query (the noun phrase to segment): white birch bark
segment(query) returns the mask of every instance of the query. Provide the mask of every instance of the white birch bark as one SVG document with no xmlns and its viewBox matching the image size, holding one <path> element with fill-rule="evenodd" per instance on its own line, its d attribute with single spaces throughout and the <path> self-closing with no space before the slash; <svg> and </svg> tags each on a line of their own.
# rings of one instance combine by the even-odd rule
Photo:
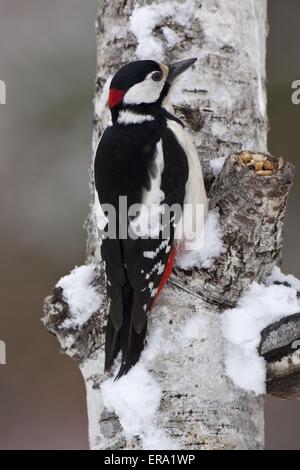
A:
<svg viewBox="0 0 300 470">
<path fill-rule="evenodd" d="M 266 151 L 267 126 L 265 87 L 266 2 L 262 0 L 206 0 L 185 3 L 188 9 L 193 2 L 192 14 L 183 27 L 170 17 L 164 18 L 156 25 L 155 38 L 163 44 L 164 56 L 155 58 L 165 62 L 198 56 L 195 70 L 179 83 L 173 93 L 173 102 L 179 117 L 183 118 L 191 131 L 201 159 L 206 163 L 206 177 L 210 175 L 208 161 L 213 158 L 226 157 L 230 153 L 244 148 Z M 187 349 L 157 356 L 150 368 L 158 379 L 164 392 L 158 418 L 160 428 L 165 429 L 168 435 L 179 439 L 181 448 L 194 449 L 257 449 L 263 447 L 264 435 L 263 400 L 236 388 L 225 375 L 223 361 L 224 348 L 219 315 L 207 308 L 198 297 L 169 285 L 160 300 L 149 326 L 149 336 L 158 322 L 164 337 L 175 336 L 184 329 L 187 319 L 198 317 L 200 338 L 192 340 Z M 137 39 L 131 31 L 130 16 L 137 5 L 152 5 L 156 12 L 164 2 L 130 1 L 100 1 L 98 24 L 98 82 L 101 86 L 96 98 L 101 100 L 101 89 L 107 78 L 122 64 L 136 58 Z M 90 428 L 92 448 L 118 448 L 132 445 L 125 442 L 116 420 L 107 423 L 107 412 L 104 418 L 101 412 L 101 393 L 97 387 L 95 392 L 95 372 L 99 382 L 103 379 L 103 358 L 98 358 L 80 366 L 87 384 L 90 423 L 95 422 Z M 178 35 L 179 43 L 169 47 L 163 35 L 163 29 L 166 25 Z M 105 127 L 107 116 L 100 108 L 96 126 L 96 133 Z M 167 306 L 172 325 L 160 314 L 163 304 Z M 97 240 L 90 239 L 90 252 L 97 244 Z M 94 379 L 89 381 L 92 368 Z M 145 58 L 142 50 L 139 58 Z"/>
<path fill-rule="evenodd" d="M 94 148 L 109 118 L 105 105 L 106 93 L 105 84 L 120 66 L 136 58 L 149 58 L 144 46 L 150 43 L 156 47 L 156 56 L 151 58 L 167 62 L 198 56 L 195 68 L 183 78 L 173 93 L 173 101 L 177 115 L 185 121 L 192 134 L 205 170 L 207 189 L 211 186 L 213 175 L 210 165 L 212 159 L 224 157 L 244 149 L 266 152 L 267 128 L 265 81 L 266 0 L 188 0 L 184 1 L 116 0 L 100 0 L 97 27 L 98 60 L 95 117 Z M 147 367 L 155 381 L 161 385 L 162 397 L 154 424 L 174 446 L 183 449 L 261 449 L 264 445 L 263 398 L 239 389 L 226 377 L 224 367 L 224 344 L 221 328 L 221 317 L 216 309 L 205 303 L 197 291 L 194 274 L 181 283 L 182 275 L 174 276 L 162 294 L 150 320 L 148 337 L 150 344 L 154 334 L 160 334 L 163 339 L 159 344 L 161 349 L 147 359 Z M 103 350 L 106 303 L 102 304 L 101 311 L 92 316 L 88 324 L 77 331 L 59 328 L 57 318 L 61 315 L 66 316 L 67 307 L 61 298 L 61 293 L 47 300 L 45 323 L 58 337 L 65 351 L 77 359 L 86 384 L 90 443 L 91 449 L 104 449 L 141 448 L 145 443 L 141 437 L 126 438 L 117 416 L 104 408 L 101 384 L 107 377 L 103 374 L 104 354 Z M 97 266 L 97 275 L 94 283 L 105 299 L 104 286 L 93 202 L 94 191 L 91 183 L 92 204 L 87 226 L 88 235 L 87 260 Z M 140 9 L 150 7 L 147 11 L 148 24 L 132 30 L 131 17 Z"/>
</svg>

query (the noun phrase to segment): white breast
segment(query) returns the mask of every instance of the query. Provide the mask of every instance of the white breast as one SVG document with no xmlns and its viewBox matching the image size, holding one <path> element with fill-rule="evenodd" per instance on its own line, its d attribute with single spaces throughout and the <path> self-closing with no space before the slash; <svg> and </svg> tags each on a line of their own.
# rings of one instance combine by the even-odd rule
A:
<svg viewBox="0 0 300 470">
<path fill-rule="evenodd" d="M 184 209 L 182 219 L 176 230 L 175 237 L 177 239 L 193 240 L 196 237 L 203 231 L 204 224 L 208 208 L 208 203 L 204 185 L 202 170 L 199 158 L 195 147 L 188 132 L 178 123 L 172 120 L 168 120 L 168 128 L 172 131 L 181 147 L 182 147 L 187 157 L 189 169 L 189 176 L 186 185 L 186 192 L 184 202 Z"/>
</svg>

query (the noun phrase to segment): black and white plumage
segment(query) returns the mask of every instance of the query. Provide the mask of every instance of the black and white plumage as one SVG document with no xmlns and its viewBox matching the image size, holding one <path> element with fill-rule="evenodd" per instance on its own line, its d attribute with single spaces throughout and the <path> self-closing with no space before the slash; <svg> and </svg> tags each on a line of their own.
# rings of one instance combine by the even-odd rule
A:
<svg viewBox="0 0 300 470">
<path fill-rule="evenodd" d="M 148 315 L 157 296 L 170 275 L 179 241 L 175 240 L 180 220 L 185 219 L 184 205 L 207 204 L 200 163 L 195 149 L 182 123 L 167 107 L 168 93 L 175 78 L 194 63 L 194 58 L 168 66 L 148 60 L 132 62 L 121 69 L 111 81 L 108 103 L 112 116 L 112 125 L 105 130 L 98 145 L 94 162 L 96 196 L 102 210 L 109 204 L 116 209 L 117 221 L 117 237 L 102 237 L 101 254 L 105 265 L 107 280 L 107 292 L 110 299 L 110 307 L 106 331 L 105 358 L 105 370 L 111 369 L 118 352 L 122 352 L 122 362 L 117 378 L 126 373 L 138 360 L 144 345 Z M 149 211 L 154 207 L 154 214 L 163 212 L 165 207 L 180 207 L 184 214 L 173 212 L 164 227 L 156 223 Z M 140 204 L 139 213 L 121 215 L 119 197 L 127 197 L 127 208 Z M 189 213 L 189 218 L 184 225 L 184 232 L 179 236 L 184 239 L 187 231 L 200 229 Z M 106 215 L 102 212 L 105 223 L 100 227 L 103 233 L 113 221 L 109 211 Z M 120 232 L 124 234 L 124 228 L 136 236 L 120 236 Z"/>
</svg>

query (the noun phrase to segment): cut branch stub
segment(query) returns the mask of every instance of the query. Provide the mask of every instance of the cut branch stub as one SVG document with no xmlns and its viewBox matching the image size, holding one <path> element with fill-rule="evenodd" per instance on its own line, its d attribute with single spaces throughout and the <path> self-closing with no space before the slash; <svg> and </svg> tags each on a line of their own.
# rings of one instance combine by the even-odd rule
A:
<svg viewBox="0 0 300 470">
<path fill-rule="evenodd" d="M 55 287 L 51 296 L 46 297 L 44 304 L 44 314 L 42 321 L 49 332 L 56 336 L 63 352 L 79 362 L 86 360 L 96 351 L 104 345 L 104 336 L 108 306 L 108 301 L 105 291 L 104 273 L 101 264 L 95 271 L 95 275 L 93 283 L 101 295 L 102 301 L 100 309 L 92 314 L 83 324 L 77 323 L 72 315 L 71 309 L 65 298 L 63 289 L 59 287 Z"/>
<path fill-rule="evenodd" d="M 259 353 L 265 358 L 267 365 L 267 394 L 274 396 L 287 399 L 300 399 L 300 312 L 293 315 L 286 317 L 264 329 L 261 334 L 261 343 L 259 349 Z"/>
<path fill-rule="evenodd" d="M 242 293 L 254 280 L 258 282 L 264 279 L 271 271 L 274 263 L 280 259 L 283 242 L 283 226 L 288 194 L 291 187 L 295 168 L 289 163 L 268 155 L 245 151 L 238 154 L 234 154 L 228 157 L 221 172 L 214 182 L 210 190 L 210 208 L 218 208 L 220 213 L 220 222 L 223 234 L 224 249 L 221 255 L 215 260 L 211 269 L 195 268 L 188 277 L 186 272 L 178 270 L 177 274 L 180 282 L 187 285 L 209 302 L 222 307 L 233 307 Z"/>
</svg>

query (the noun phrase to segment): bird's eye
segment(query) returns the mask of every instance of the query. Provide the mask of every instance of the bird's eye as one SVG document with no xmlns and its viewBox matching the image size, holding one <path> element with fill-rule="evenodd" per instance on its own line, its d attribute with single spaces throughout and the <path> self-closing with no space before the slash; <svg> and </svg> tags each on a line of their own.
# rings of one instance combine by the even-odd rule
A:
<svg viewBox="0 0 300 470">
<path fill-rule="evenodd" d="M 158 72 L 154 72 L 151 77 L 153 81 L 159 81 L 161 80 L 163 75 L 162 76 L 162 72 L 156 71 Z"/>
</svg>

